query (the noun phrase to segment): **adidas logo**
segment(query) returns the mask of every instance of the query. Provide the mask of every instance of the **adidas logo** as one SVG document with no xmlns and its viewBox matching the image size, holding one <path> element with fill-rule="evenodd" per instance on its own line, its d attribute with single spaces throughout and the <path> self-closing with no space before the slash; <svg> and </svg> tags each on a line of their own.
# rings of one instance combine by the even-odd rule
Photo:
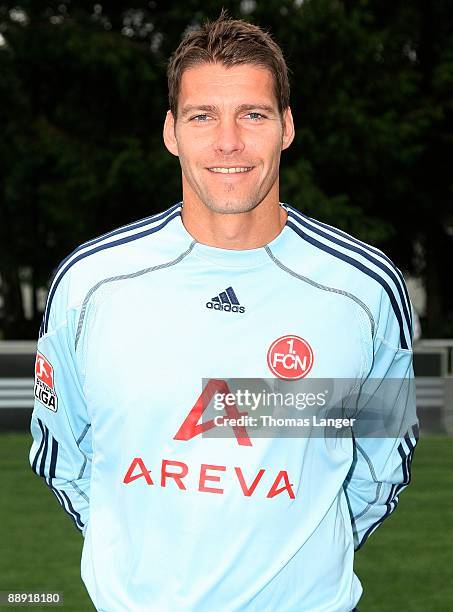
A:
<svg viewBox="0 0 453 612">
<path fill-rule="evenodd" d="M 210 309 L 228 311 L 228 312 L 243 313 L 245 312 L 245 307 L 240 305 L 239 301 L 232 287 L 230 286 L 224 291 L 219 294 L 206 303 L 206 307 Z"/>
</svg>

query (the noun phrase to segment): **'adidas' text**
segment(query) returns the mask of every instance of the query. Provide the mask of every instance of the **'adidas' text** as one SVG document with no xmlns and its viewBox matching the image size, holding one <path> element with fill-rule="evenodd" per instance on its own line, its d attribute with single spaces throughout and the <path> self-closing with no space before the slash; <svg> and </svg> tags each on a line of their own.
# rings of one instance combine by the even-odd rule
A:
<svg viewBox="0 0 453 612">
<path fill-rule="evenodd" d="M 241 306 L 233 305 L 228 304 L 214 303 L 210 301 L 206 303 L 206 307 L 211 309 L 227 311 L 235 312 L 240 313 L 244 313 L 245 311 L 245 307 Z"/>
<path fill-rule="evenodd" d="M 230 286 L 224 291 L 219 294 L 206 303 L 206 307 L 209 309 L 220 310 L 228 312 L 243 313 L 245 312 L 245 307 L 240 305 L 239 301 L 232 287 Z"/>
</svg>

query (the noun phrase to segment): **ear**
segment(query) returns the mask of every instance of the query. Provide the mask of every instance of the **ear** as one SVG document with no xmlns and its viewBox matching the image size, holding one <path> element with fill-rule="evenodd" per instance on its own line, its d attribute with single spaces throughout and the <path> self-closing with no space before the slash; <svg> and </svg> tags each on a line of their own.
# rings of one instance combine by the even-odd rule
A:
<svg viewBox="0 0 453 612">
<path fill-rule="evenodd" d="M 166 116 L 163 129 L 163 137 L 165 145 L 169 152 L 178 157 L 178 146 L 175 134 L 175 121 L 172 112 L 168 109 Z"/>
<path fill-rule="evenodd" d="M 294 138 L 295 134 L 294 122 L 293 119 L 292 114 L 290 106 L 283 111 L 283 127 L 282 146 L 282 150 L 287 149 L 291 144 Z"/>
</svg>

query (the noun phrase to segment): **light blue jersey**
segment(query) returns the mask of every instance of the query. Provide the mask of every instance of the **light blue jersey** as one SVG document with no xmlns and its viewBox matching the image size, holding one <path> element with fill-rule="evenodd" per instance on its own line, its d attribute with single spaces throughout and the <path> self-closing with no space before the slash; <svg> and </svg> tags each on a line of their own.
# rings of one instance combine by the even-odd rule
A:
<svg viewBox="0 0 453 612">
<path fill-rule="evenodd" d="M 402 275 L 382 252 L 284 205 L 289 217 L 281 233 L 265 247 L 247 250 L 228 250 L 200 244 L 184 229 L 180 203 L 162 213 L 124 227 L 82 245 L 63 261 L 51 286 L 38 345 L 30 462 L 36 474 L 41 475 L 84 536 L 81 575 L 96 609 L 108 612 L 205 612 L 220 611 L 277 612 L 351 612 L 363 590 L 353 571 L 354 552 L 397 506 L 399 495 L 410 480 L 410 467 L 418 432 L 413 394 L 403 397 L 409 427 L 398 436 L 353 438 L 304 435 L 289 437 L 252 436 L 247 424 L 227 426 L 222 437 L 209 437 L 203 431 L 219 431 L 223 424 L 202 417 L 214 390 L 229 390 L 227 380 L 238 379 L 312 380 L 319 379 L 393 379 L 406 382 L 413 378 L 411 306 Z M 218 414 L 239 416 L 233 407 Z"/>
</svg>

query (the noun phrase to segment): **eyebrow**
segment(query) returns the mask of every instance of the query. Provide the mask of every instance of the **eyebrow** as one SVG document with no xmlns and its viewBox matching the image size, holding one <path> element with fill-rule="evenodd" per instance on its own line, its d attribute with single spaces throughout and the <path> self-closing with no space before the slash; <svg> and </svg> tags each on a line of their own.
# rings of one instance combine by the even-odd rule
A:
<svg viewBox="0 0 453 612">
<path fill-rule="evenodd" d="M 243 104 L 237 107 L 236 107 L 235 111 L 240 113 L 241 112 L 250 111 L 254 110 L 266 112 L 270 114 L 276 114 L 276 109 L 269 105 L 259 103 L 257 104 Z M 214 105 L 187 105 L 182 109 L 181 113 L 181 117 L 185 117 L 192 112 L 200 111 L 213 113 L 217 113 L 219 109 Z"/>
</svg>

